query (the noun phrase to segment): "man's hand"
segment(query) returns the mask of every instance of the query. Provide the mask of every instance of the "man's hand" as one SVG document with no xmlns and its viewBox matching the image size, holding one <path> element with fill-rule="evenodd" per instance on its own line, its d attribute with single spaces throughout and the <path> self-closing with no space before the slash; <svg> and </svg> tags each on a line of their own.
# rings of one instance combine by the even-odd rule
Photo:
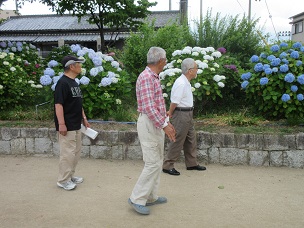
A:
<svg viewBox="0 0 304 228">
<path fill-rule="evenodd" d="M 67 134 L 67 128 L 65 124 L 59 124 L 59 133 L 64 136 L 68 135 Z"/>
<path fill-rule="evenodd" d="M 172 124 L 169 122 L 168 121 L 168 125 L 165 127 L 163 129 L 166 134 L 171 141 L 175 142 L 176 139 L 175 138 L 176 133 L 174 128 Z"/>
<path fill-rule="evenodd" d="M 83 124 L 85 127 L 86 128 L 90 127 L 90 125 L 86 118 L 84 119 L 83 120 Z"/>
</svg>

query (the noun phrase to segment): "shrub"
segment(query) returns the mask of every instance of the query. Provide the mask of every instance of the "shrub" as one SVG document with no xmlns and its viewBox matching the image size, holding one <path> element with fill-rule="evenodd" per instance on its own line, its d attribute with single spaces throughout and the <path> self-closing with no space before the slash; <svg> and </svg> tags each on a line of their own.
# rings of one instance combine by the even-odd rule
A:
<svg viewBox="0 0 304 228">
<path fill-rule="evenodd" d="M 241 75 L 242 82 L 241 87 L 246 91 L 246 97 L 259 112 L 266 117 L 278 119 L 283 118 L 291 119 L 296 118 L 303 118 L 304 114 L 304 76 L 303 72 L 304 48 L 301 43 L 297 42 L 295 43 L 291 42 L 287 43 L 283 42 L 264 49 L 266 50 L 259 55 L 253 55 L 250 60 L 251 70 Z"/>
<path fill-rule="evenodd" d="M 114 60 L 112 56 L 105 55 L 100 52 L 95 52 L 94 50 L 86 48 L 82 48 L 79 44 L 69 46 L 72 53 L 80 58 L 84 58 L 86 60 L 82 67 L 82 72 L 79 80 L 77 77 L 76 80 L 80 86 L 82 91 L 84 101 L 83 105 L 88 118 L 92 118 L 101 117 L 105 120 L 112 116 L 116 109 L 123 105 L 127 105 L 130 99 L 131 85 L 129 75 L 126 71 L 121 68 L 119 62 Z M 54 91 L 57 82 L 63 74 L 63 66 L 55 59 L 53 59 L 48 62 L 48 68 L 45 69 L 44 74 L 40 79 L 42 85 L 50 87 Z M 67 54 L 68 50 L 62 51 L 67 47 L 63 47 L 55 50 L 59 52 L 58 56 L 56 53 L 52 53 L 53 57 L 59 56 L 62 57 L 62 53 Z"/>
<path fill-rule="evenodd" d="M 237 68 L 238 64 L 235 59 L 225 56 L 225 48 L 220 48 L 218 52 L 212 47 L 205 48 L 197 47 L 191 47 L 187 46 L 182 50 L 177 50 L 173 52 L 172 57 L 164 68 L 164 71 L 160 73 L 161 82 L 164 94 L 163 95 L 169 104 L 169 98 L 174 81 L 181 75 L 181 64 L 184 58 L 194 58 L 198 66 L 197 78 L 191 80 L 192 88 L 194 99 L 194 105 L 198 110 L 202 109 L 202 104 L 203 100 L 210 100 L 215 101 L 218 97 L 222 98 L 225 85 L 227 85 L 227 80 L 231 81 L 231 85 L 226 89 L 229 90 L 235 89 L 235 87 L 239 85 L 236 80 L 239 77 Z"/>
<path fill-rule="evenodd" d="M 41 73 L 42 69 L 41 65 L 42 61 L 38 55 L 38 51 L 35 46 L 30 44 L 18 42 L 0 42 L 0 96 L 0 109 L 7 109 L 22 108 L 22 107 L 35 104 L 36 102 L 40 102 L 39 98 L 39 94 L 42 94 L 41 89 L 42 87 L 39 82 L 39 76 Z"/>
</svg>

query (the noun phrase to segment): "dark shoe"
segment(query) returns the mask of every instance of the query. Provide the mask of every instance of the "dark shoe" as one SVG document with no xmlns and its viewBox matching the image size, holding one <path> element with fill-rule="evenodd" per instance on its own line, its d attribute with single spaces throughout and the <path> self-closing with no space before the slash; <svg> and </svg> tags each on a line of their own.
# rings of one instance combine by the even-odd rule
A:
<svg viewBox="0 0 304 228">
<path fill-rule="evenodd" d="M 180 175 L 180 171 L 179 173 L 175 168 L 173 168 L 169 170 L 163 169 L 164 174 L 165 173 L 167 173 L 171 175 Z"/>
<path fill-rule="evenodd" d="M 198 165 L 197 166 L 187 167 L 187 170 L 195 170 L 202 171 L 206 170 L 206 167 Z"/>
</svg>

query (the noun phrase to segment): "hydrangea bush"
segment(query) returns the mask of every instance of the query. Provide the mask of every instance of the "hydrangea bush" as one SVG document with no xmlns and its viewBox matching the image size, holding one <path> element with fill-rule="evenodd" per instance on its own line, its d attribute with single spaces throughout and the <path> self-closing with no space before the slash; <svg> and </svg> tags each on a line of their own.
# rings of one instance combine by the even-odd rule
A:
<svg viewBox="0 0 304 228">
<path fill-rule="evenodd" d="M 37 49 L 34 45 L 25 43 L 17 42 L 4 42 L 0 42 L 0 109 L 14 109 L 14 108 L 36 104 L 39 102 L 39 96 L 42 92 L 41 90 L 42 86 L 39 82 L 39 76 L 42 70 L 42 61 L 38 54 L 39 49 Z"/>
<path fill-rule="evenodd" d="M 292 119 L 299 118 L 303 118 L 304 114 L 304 73 L 303 69 L 304 53 L 304 46 L 298 42 L 281 42 L 283 43 L 276 44 L 267 49 L 259 55 L 253 55 L 250 60 L 251 70 L 241 75 L 242 82 L 241 87 L 245 90 L 247 99 L 254 105 L 255 109 L 267 117 L 270 117 L 278 119 L 283 118 Z"/>
<path fill-rule="evenodd" d="M 130 97 L 131 89 L 131 85 L 128 73 L 122 69 L 120 63 L 111 56 L 103 54 L 100 52 L 96 52 L 92 49 L 86 48 L 82 48 L 78 43 L 70 46 L 69 50 L 67 52 L 66 47 L 58 48 L 57 49 L 60 59 L 56 59 L 56 53 L 51 53 L 54 58 L 47 63 L 48 67 L 44 70 L 44 74 L 40 79 L 41 84 L 50 88 L 54 91 L 57 82 L 63 74 L 63 67 L 59 60 L 61 60 L 64 55 L 72 54 L 81 58 L 85 59 L 85 63 L 82 64 L 82 72 L 76 80 L 81 88 L 84 100 L 84 107 L 86 114 L 89 118 L 100 117 L 106 120 L 123 104 L 121 103 L 125 101 Z M 64 54 L 62 50 L 65 50 Z"/>
<path fill-rule="evenodd" d="M 235 64 L 235 60 L 226 55 L 226 48 L 220 48 L 216 50 L 212 47 L 203 48 L 199 47 L 190 47 L 188 46 L 181 50 L 177 50 L 172 53 L 172 57 L 164 68 L 163 72 L 160 73 L 160 77 L 165 99 L 169 102 L 170 93 L 174 82 L 181 74 L 181 63 L 186 58 L 192 58 L 196 61 L 198 68 L 197 77 L 191 80 L 192 90 L 194 98 L 194 103 L 197 108 L 201 109 L 202 100 L 216 100 L 218 97 L 223 98 L 223 90 L 229 90 L 233 87 L 237 87 L 240 83 L 232 83 L 237 78 L 239 78 L 238 69 L 239 64 Z M 231 83 L 228 88 L 226 83 L 228 79 Z"/>
</svg>

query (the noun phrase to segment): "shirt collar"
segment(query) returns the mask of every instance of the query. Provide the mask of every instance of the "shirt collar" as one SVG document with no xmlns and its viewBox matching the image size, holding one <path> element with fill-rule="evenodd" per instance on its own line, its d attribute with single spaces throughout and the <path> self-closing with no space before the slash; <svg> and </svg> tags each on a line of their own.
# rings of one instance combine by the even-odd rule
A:
<svg viewBox="0 0 304 228">
<path fill-rule="evenodd" d="M 146 65 L 146 70 L 148 70 L 152 75 L 158 79 L 159 79 L 159 75 L 154 72 L 147 66 Z"/>
</svg>

